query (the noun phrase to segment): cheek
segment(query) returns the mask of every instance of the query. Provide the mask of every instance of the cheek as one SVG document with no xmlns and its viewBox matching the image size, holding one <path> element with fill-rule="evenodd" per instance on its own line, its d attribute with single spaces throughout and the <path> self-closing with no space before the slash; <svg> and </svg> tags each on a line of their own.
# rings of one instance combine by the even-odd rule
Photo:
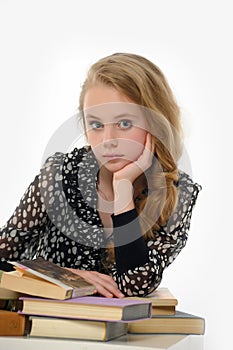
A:
<svg viewBox="0 0 233 350">
<path fill-rule="evenodd" d="M 146 139 L 147 132 L 143 131 L 138 131 L 140 132 L 136 133 L 132 139 L 127 141 L 125 145 L 125 149 L 129 151 L 128 152 L 130 155 L 132 161 L 133 161 L 137 160 L 140 155 L 142 154 L 145 147 Z"/>
<path fill-rule="evenodd" d="M 97 133 L 94 134 L 93 132 L 89 131 L 88 133 L 88 130 L 86 134 L 87 136 L 87 140 L 90 145 L 94 147 L 94 146 L 98 145 L 99 142 L 100 144 L 99 138 Z"/>
<path fill-rule="evenodd" d="M 96 158 L 96 159 L 100 159 L 102 156 L 103 151 L 102 148 L 102 144 L 98 141 L 96 137 L 91 137 L 93 138 L 88 138 L 88 142 L 91 147 L 92 150 Z"/>
<path fill-rule="evenodd" d="M 138 140 L 138 141 L 134 139 L 132 140 L 124 140 L 122 146 L 125 152 L 125 155 L 128 160 L 135 161 L 141 156 L 145 147 L 145 143 L 144 143 L 142 138 Z"/>
</svg>

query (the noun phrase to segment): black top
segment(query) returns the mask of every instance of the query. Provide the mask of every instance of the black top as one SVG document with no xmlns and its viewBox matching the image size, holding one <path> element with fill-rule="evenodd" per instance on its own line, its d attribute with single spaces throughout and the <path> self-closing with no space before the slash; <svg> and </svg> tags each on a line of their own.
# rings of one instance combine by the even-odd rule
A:
<svg viewBox="0 0 233 350">
<path fill-rule="evenodd" d="M 120 290 L 126 295 L 144 295 L 159 285 L 161 281 L 163 270 L 174 260 L 186 243 L 193 207 L 201 187 L 192 181 L 188 175 L 180 171 L 178 185 L 178 205 L 165 226 L 154 232 L 154 238 L 145 240 L 142 236 L 136 209 L 117 215 L 112 215 L 113 223 L 113 234 L 106 238 L 101 220 L 97 209 L 98 199 L 96 188 L 98 173 L 98 165 L 95 157 L 90 148 L 84 147 L 66 154 L 58 153 L 48 158 L 38 174 L 28 188 L 12 216 L 0 230 L 0 268 L 6 269 L 6 260 L 16 260 L 31 259 L 40 256 L 61 266 L 80 269 L 93 270 L 112 275 Z M 115 247 L 115 262 L 111 270 L 107 270 L 103 262 L 109 240 L 113 240 Z"/>
</svg>

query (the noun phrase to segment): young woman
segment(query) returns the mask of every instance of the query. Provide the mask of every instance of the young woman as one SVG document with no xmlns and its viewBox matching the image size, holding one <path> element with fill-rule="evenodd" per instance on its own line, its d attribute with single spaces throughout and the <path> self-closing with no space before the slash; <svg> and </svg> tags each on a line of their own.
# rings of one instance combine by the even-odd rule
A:
<svg viewBox="0 0 233 350">
<path fill-rule="evenodd" d="M 95 285 L 98 293 L 107 297 L 119 297 L 135 295 L 143 296 L 155 289 L 161 282 L 163 271 L 176 257 L 186 244 L 192 211 L 200 188 L 188 175 L 178 169 L 178 161 L 182 152 L 180 112 L 171 90 L 163 74 L 158 67 L 145 58 L 134 54 L 118 53 L 99 60 L 90 69 L 82 89 L 79 106 L 86 136 L 89 145 L 66 154 L 58 153 L 48 158 L 40 171 L 28 188 L 12 216 L 0 232 L 0 256 L 3 268 L 7 260 L 17 260 L 30 259 L 39 256 L 70 269 Z"/>
</svg>

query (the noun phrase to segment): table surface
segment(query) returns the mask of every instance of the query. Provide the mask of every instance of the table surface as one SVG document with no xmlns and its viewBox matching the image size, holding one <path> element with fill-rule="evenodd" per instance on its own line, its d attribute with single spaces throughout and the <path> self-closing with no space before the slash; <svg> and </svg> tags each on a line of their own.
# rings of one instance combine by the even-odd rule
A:
<svg viewBox="0 0 233 350">
<path fill-rule="evenodd" d="M 53 339 L 48 338 L 10 337 L 0 337 L 0 349 L 3 350 L 56 350 L 62 350 L 66 349 L 73 350 L 115 350 L 119 349 L 134 350 L 147 350 L 151 349 L 162 350 L 166 349 L 173 350 L 203 350 L 203 343 L 204 337 L 200 335 L 178 335 L 142 334 L 128 334 L 122 337 L 106 342 L 89 341 L 75 340 Z"/>
</svg>

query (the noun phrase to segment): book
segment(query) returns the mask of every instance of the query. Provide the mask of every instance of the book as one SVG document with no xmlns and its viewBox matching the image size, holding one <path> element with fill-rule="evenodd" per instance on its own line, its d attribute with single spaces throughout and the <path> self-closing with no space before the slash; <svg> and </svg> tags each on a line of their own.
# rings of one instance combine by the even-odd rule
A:
<svg viewBox="0 0 233 350">
<path fill-rule="evenodd" d="M 86 320 L 71 319 L 59 318 L 45 317 L 35 316 L 30 316 L 29 319 L 31 322 L 31 329 L 29 335 L 31 337 L 43 337 L 69 339 L 81 339 L 103 341 L 107 341 L 125 335 L 127 332 L 127 328 L 128 324 L 121 322 L 98 321 Z"/>
<path fill-rule="evenodd" d="M 0 287 L 0 300 L 15 300 L 19 298 L 21 295 L 22 297 L 22 293 L 19 293 L 15 291 Z"/>
<path fill-rule="evenodd" d="M 20 304 L 19 299 L 20 296 L 22 296 L 24 295 L 15 291 L 0 287 L 0 309 L 11 310 L 9 311 L 16 310 L 18 305 Z M 3 272 L 4 271 L 0 270 L 0 281 Z"/>
<path fill-rule="evenodd" d="M 176 307 L 178 303 L 178 301 L 170 291 L 169 289 L 164 287 L 161 287 L 144 297 L 130 297 L 128 298 L 134 299 L 145 300 L 149 300 L 152 304 L 152 316 L 157 315 L 174 315 L 176 310 Z"/>
<path fill-rule="evenodd" d="M 17 311 L 21 310 L 22 306 L 22 301 L 18 299 L 8 299 L 10 300 L 4 299 L 0 299 L 0 309 L 2 309 L 10 311 Z"/>
<path fill-rule="evenodd" d="M 164 333 L 169 334 L 167 333 L 178 334 L 204 334 L 205 330 L 205 319 L 202 317 L 194 315 L 184 312 L 176 310 L 175 315 L 167 316 L 154 316 L 148 320 L 144 320 L 133 323 L 129 323 L 128 328 L 128 333 Z"/>
<path fill-rule="evenodd" d="M 0 310 L 0 336 L 21 336 L 25 334 L 26 326 L 26 319 L 25 315 L 21 315 L 16 312 L 12 311 L 4 310 Z"/>
<path fill-rule="evenodd" d="M 0 300 L 13 300 L 17 299 L 21 296 L 23 295 L 15 291 L 4 288 L 3 289 L 0 285 Z M 1 278 L 4 271 L 0 270 L 0 280 L 1 282 Z"/>
<path fill-rule="evenodd" d="M 21 312 L 25 314 L 41 316 L 47 316 L 69 318 L 87 319 L 109 321 L 124 321 L 144 319 L 151 317 L 151 302 L 142 300 L 130 300 L 123 298 L 122 299 L 116 298 L 109 298 L 94 296 L 85 296 L 65 300 L 45 299 L 40 298 L 24 297 L 19 299 L 24 301 Z"/>
<path fill-rule="evenodd" d="M 8 262 L 14 265 L 15 271 L 3 272 L 2 274 L 0 286 L 14 291 L 30 295 L 47 298 L 62 299 L 66 299 L 74 297 L 93 294 L 95 290 L 95 286 L 86 281 L 76 274 L 49 261 L 40 258 L 33 260 L 25 260 L 22 262 Z"/>
<path fill-rule="evenodd" d="M 152 316 L 161 315 L 174 315 L 176 310 L 175 306 L 152 306 Z"/>
</svg>

